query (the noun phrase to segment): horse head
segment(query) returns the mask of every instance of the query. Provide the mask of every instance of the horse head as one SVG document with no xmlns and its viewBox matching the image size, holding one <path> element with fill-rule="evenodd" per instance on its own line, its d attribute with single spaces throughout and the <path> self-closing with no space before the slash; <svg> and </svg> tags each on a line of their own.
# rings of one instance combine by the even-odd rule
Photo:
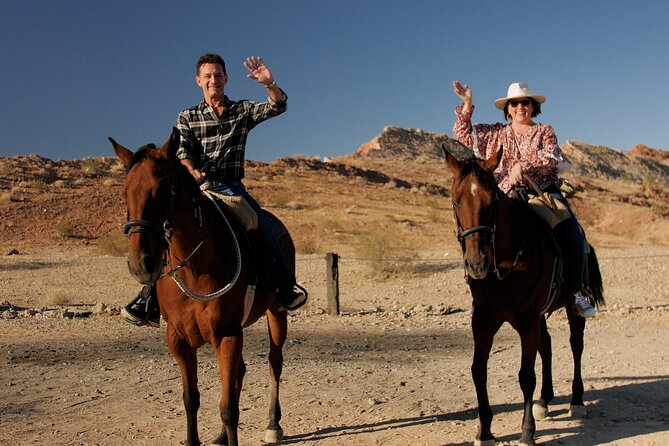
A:
<svg viewBox="0 0 669 446">
<path fill-rule="evenodd" d="M 494 256 L 494 237 L 496 228 L 497 204 L 499 193 L 493 172 L 500 162 L 503 151 L 501 148 L 496 154 L 486 160 L 471 158 L 464 161 L 460 161 L 443 147 L 446 163 L 454 176 L 451 195 L 456 224 L 457 236 L 463 251 L 464 264 L 467 274 L 474 279 L 482 279 L 486 276 Z"/>
<path fill-rule="evenodd" d="M 178 161 L 175 155 L 179 145 L 179 132 L 175 127 L 170 137 L 159 150 L 152 143 L 133 152 L 109 138 L 114 150 L 126 169 L 123 193 L 127 209 L 128 221 L 124 226 L 124 231 L 129 240 L 128 267 L 132 275 L 142 284 L 148 284 L 156 281 L 163 272 L 163 261 L 171 233 L 171 219 L 175 211 L 178 176 Z"/>
</svg>

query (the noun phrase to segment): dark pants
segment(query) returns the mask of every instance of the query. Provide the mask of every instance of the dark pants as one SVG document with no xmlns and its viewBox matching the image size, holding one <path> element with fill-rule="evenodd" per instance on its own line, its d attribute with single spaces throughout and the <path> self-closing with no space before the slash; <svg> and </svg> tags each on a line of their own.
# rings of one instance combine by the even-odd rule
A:
<svg viewBox="0 0 669 446">
<path fill-rule="evenodd" d="M 292 273 L 283 254 L 283 252 L 274 234 L 269 222 L 265 216 L 260 206 L 250 194 L 246 190 L 244 185 L 239 181 L 225 183 L 224 185 L 233 195 L 242 196 L 255 211 L 258 217 L 258 230 L 264 243 L 271 251 L 280 268 L 290 277 L 292 277 Z"/>
<path fill-rule="evenodd" d="M 581 290 L 583 286 L 585 259 L 585 237 L 584 232 L 570 206 L 566 198 L 560 194 L 557 198 L 567 206 L 572 217 L 559 224 L 552 230 L 558 242 L 564 258 L 563 283 L 564 291 L 573 294 Z"/>
</svg>

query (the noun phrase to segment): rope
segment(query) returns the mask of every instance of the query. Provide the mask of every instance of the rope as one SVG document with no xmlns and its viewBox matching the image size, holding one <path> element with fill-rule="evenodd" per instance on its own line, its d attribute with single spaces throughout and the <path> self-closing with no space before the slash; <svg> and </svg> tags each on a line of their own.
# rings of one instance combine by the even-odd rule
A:
<svg viewBox="0 0 669 446">
<path fill-rule="evenodd" d="M 227 293 L 236 283 L 240 274 L 242 261 L 240 248 L 238 240 L 231 225 L 226 216 L 219 206 L 215 198 L 215 194 L 207 190 L 203 190 L 204 195 L 211 200 L 214 206 L 223 219 L 232 238 L 235 250 L 236 258 L 236 270 L 234 275 L 230 282 L 222 288 L 217 291 L 207 294 L 203 294 L 197 293 L 188 288 L 181 278 L 176 274 L 177 270 L 170 271 L 169 275 L 183 292 L 190 297 L 196 300 L 203 301 L 207 301 L 215 299 Z"/>
</svg>

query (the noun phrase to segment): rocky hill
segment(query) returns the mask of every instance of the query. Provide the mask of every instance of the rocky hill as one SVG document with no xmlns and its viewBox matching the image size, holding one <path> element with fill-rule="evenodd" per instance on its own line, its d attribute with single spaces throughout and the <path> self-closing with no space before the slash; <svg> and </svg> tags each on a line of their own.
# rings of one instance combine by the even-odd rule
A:
<svg viewBox="0 0 669 446">
<path fill-rule="evenodd" d="M 299 253 L 336 251 L 353 252 L 367 238 L 381 234 L 405 244 L 397 249 L 440 250 L 456 249 L 448 191 L 452 179 L 443 162 L 442 144 L 458 156 L 467 156 L 470 150 L 446 135 L 390 126 L 352 154 L 323 161 L 315 158 L 282 158 L 270 163 L 248 160 L 246 183 L 252 194 L 265 206 L 284 219 L 294 236 Z M 0 255 L 15 250 L 65 249 L 73 244 L 98 245 L 102 237 L 118 236 L 126 217 L 122 197 L 123 169 L 115 158 L 88 158 L 70 161 L 54 161 L 35 155 L 0 158 Z M 606 245 L 669 244 L 669 158 L 666 151 L 639 146 L 629 153 L 579 142 L 568 141 L 561 146 L 571 166 L 565 174 L 577 187 L 578 193 L 572 202 L 593 241 Z"/>
</svg>

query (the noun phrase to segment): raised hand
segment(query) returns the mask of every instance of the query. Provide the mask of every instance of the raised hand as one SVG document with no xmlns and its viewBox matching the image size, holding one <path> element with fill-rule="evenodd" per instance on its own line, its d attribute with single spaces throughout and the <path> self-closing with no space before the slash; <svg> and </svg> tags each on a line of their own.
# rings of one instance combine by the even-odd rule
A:
<svg viewBox="0 0 669 446">
<path fill-rule="evenodd" d="M 259 83 L 266 85 L 271 85 L 274 79 L 270 71 L 265 64 L 261 57 L 250 56 L 245 60 L 244 65 L 250 73 L 247 76 L 247 77 Z"/>
<path fill-rule="evenodd" d="M 463 85 L 456 79 L 453 83 L 453 89 L 455 94 L 466 104 L 468 103 L 471 104 L 473 100 L 473 98 L 471 90 L 467 84 Z"/>
</svg>

